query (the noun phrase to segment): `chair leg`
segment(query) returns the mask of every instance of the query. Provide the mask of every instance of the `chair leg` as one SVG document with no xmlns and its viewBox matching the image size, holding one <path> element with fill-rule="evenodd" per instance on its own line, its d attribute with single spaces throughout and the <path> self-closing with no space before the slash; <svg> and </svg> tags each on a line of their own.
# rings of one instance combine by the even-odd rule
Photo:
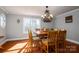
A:
<svg viewBox="0 0 79 59">
<path fill-rule="evenodd" d="M 66 52 L 66 41 L 64 41 L 64 52 Z"/>
</svg>

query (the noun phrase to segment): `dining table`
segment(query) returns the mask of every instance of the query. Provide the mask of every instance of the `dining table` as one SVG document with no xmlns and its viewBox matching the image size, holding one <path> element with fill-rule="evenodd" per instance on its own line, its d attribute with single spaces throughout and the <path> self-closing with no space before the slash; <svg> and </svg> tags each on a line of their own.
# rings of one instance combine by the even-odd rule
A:
<svg viewBox="0 0 79 59">
<path fill-rule="evenodd" d="M 35 33 L 40 39 L 47 38 L 48 38 L 48 31 L 36 31 Z"/>
</svg>

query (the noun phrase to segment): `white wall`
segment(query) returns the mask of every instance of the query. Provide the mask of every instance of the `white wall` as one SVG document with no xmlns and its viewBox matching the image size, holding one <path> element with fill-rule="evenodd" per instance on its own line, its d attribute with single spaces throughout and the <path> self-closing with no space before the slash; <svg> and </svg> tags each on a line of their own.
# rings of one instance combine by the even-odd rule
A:
<svg viewBox="0 0 79 59">
<path fill-rule="evenodd" d="M 73 10 L 69 12 L 67 12 L 56 17 L 55 24 L 55 28 L 60 28 L 58 29 L 63 28 L 67 30 L 67 38 L 72 40 L 77 41 L 79 42 L 79 9 L 75 9 L 77 10 Z M 65 17 L 68 16 L 71 15 L 73 16 L 73 22 L 71 23 L 65 23 Z"/>
<path fill-rule="evenodd" d="M 0 25 L 0 35 L 5 36 L 5 37 L 0 39 L 0 43 L 1 45 L 3 41 L 4 41 L 6 37 L 6 28 L 3 29 Z M 0 14 L 4 14 L 6 17 L 6 13 L 1 9 L 0 10 Z"/>
<path fill-rule="evenodd" d="M 7 15 L 7 38 L 18 38 L 19 36 L 19 38 L 23 37 L 22 29 L 22 25 L 23 21 L 22 23 L 23 17 L 24 16 L 14 15 Z M 20 21 L 20 23 L 17 23 L 17 19 L 21 20 Z"/>
<path fill-rule="evenodd" d="M 14 14 L 7 14 L 7 38 L 26 38 L 27 35 L 25 35 L 23 34 L 23 17 L 27 17 L 23 15 L 14 15 Z M 53 28 L 53 21 L 49 23 L 44 23 L 43 21 L 41 21 L 41 27 L 43 28 L 43 27 L 46 27 L 46 28 L 48 27 L 48 28 Z M 19 19 L 20 20 L 20 23 L 19 24 L 17 23 L 17 19 Z M 30 16 L 30 17 L 34 17 L 34 16 Z M 28 16 L 27 16 L 28 17 Z M 36 17 L 36 16 L 35 16 Z M 40 19 L 41 19 L 41 18 Z"/>
<path fill-rule="evenodd" d="M 54 20 L 56 19 L 53 19 L 52 22 L 45 22 L 41 21 L 41 28 L 50 28 L 48 29 L 54 28 Z"/>
</svg>

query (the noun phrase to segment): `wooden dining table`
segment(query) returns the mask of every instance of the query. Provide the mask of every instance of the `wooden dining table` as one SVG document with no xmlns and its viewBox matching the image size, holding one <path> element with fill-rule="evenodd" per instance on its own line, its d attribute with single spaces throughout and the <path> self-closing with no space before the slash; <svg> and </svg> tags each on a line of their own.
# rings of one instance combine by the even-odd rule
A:
<svg viewBox="0 0 79 59">
<path fill-rule="evenodd" d="M 43 38 L 47 38 L 48 36 L 48 31 L 37 31 L 35 32 L 37 36 L 41 39 Z"/>
</svg>

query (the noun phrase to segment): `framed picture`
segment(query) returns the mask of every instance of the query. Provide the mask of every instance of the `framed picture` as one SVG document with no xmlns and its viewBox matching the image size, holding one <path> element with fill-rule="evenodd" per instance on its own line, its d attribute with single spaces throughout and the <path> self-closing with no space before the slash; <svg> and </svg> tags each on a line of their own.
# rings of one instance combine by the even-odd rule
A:
<svg viewBox="0 0 79 59">
<path fill-rule="evenodd" d="M 71 15 L 66 17 L 65 18 L 65 23 L 72 23 L 73 21 L 73 16 Z"/>
</svg>

